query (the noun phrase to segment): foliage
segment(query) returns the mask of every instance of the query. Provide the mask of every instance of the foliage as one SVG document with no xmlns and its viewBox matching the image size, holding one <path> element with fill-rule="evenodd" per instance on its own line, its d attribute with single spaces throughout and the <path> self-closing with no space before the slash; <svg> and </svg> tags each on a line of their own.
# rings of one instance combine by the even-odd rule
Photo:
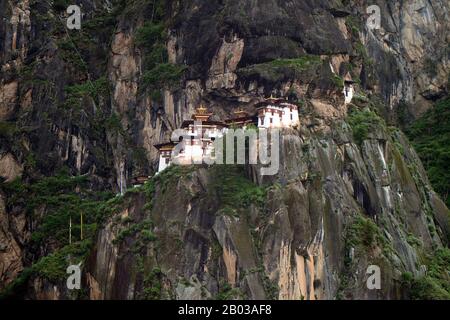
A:
<svg viewBox="0 0 450 320">
<path fill-rule="evenodd" d="M 402 276 L 402 284 L 410 292 L 411 299 L 418 300 L 450 300 L 450 248 L 439 248 L 432 256 L 428 257 L 427 269 L 428 268 L 426 275 L 416 278 L 410 273 L 404 273 Z"/>
<path fill-rule="evenodd" d="M 450 206 L 450 111 L 450 97 L 440 101 L 431 109 L 423 115 L 420 119 L 416 120 L 412 126 L 406 130 L 406 134 L 414 146 L 426 169 L 431 183 L 433 187 L 442 197 L 449 208 Z"/>
<path fill-rule="evenodd" d="M 3 300 L 10 298 L 14 298 L 17 293 L 24 289 L 29 279 L 33 274 L 33 272 L 32 268 L 28 267 L 23 270 L 17 277 L 0 292 L 0 301 Z"/>
<path fill-rule="evenodd" d="M 22 290 L 30 278 L 34 276 L 40 276 L 50 281 L 55 282 L 61 281 L 67 277 L 66 269 L 69 264 L 79 264 L 84 262 L 88 256 L 92 245 L 91 239 L 70 245 L 68 245 L 47 256 L 43 257 L 29 267 L 25 268 L 0 294 L 0 300 L 9 298 L 13 298 L 16 294 Z"/>
<path fill-rule="evenodd" d="M 351 247 L 355 248 L 359 246 L 365 248 L 372 248 L 377 245 L 385 246 L 386 242 L 385 238 L 383 237 L 380 229 L 372 220 L 361 215 L 357 215 L 349 226 L 346 235 L 346 247 Z"/>
<path fill-rule="evenodd" d="M 152 69 L 144 72 L 143 79 L 143 83 L 148 87 L 153 90 L 157 90 L 158 88 L 171 89 L 175 87 L 186 69 L 186 66 L 178 65 L 170 63 L 162 63 L 157 65 Z"/>
<path fill-rule="evenodd" d="M 255 204 L 260 207 L 264 205 L 266 194 L 266 189 L 258 186 L 245 177 L 243 166 L 218 165 L 214 166 L 212 173 L 214 181 L 212 185 L 212 191 L 218 195 L 221 205 L 230 212 L 234 210 L 244 209 L 248 207 L 252 204 Z"/>
<path fill-rule="evenodd" d="M 221 287 L 218 294 L 216 299 L 219 300 L 233 300 L 237 298 L 242 298 L 242 294 L 239 288 L 231 288 L 233 287 L 229 284 L 228 283 L 224 283 Z"/>
<path fill-rule="evenodd" d="M 293 59 L 277 59 L 270 62 L 269 63 L 271 66 L 275 68 L 280 67 L 286 67 L 293 68 L 300 71 L 310 68 L 310 67 L 321 63 L 321 60 L 319 56 L 311 55 L 306 55 L 301 57 Z"/>
<path fill-rule="evenodd" d="M 348 29 L 350 29 L 352 36 L 356 38 L 359 38 L 359 32 L 361 27 L 361 23 L 355 16 L 351 15 L 349 15 L 346 19 L 345 23 Z"/>
<path fill-rule="evenodd" d="M 108 81 L 106 77 L 102 77 L 92 82 L 88 81 L 83 83 L 70 86 L 66 87 L 65 91 L 67 96 L 66 98 L 65 105 L 71 108 L 74 106 L 80 106 L 81 99 L 87 97 L 91 97 L 97 104 L 101 96 L 105 97 L 109 95 L 109 90 Z"/>
<path fill-rule="evenodd" d="M 341 91 L 344 87 L 344 82 L 343 78 L 335 74 L 333 74 L 331 78 L 332 81 L 335 87 L 340 89 Z"/>
<path fill-rule="evenodd" d="M 378 116 L 375 112 L 367 108 L 362 110 L 355 108 L 350 110 L 348 117 L 348 121 L 352 129 L 354 138 L 358 144 L 362 144 L 363 141 L 368 138 L 369 134 L 372 130 L 384 125 L 383 119 Z"/>
<path fill-rule="evenodd" d="M 40 276 L 54 282 L 63 279 L 67 276 L 66 271 L 67 266 L 71 264 L 78 264 L 86 259 L 90 251 L 92 244 L 91 240 L 84 240 L 84 241 L 68 245 L 47 256 L 42 258 L 32 266 L 32 271 Z"/>
<path fill-rule="evenodd" d="M 156 236 L 152 233 L 150 229 L 153 228 L 153 224 L 150 219 L 146 219 L 139 223 L 130 223 L 130 226 L 121 231 L 113 242 L 115 244 L 119 243 L 129 237 L 133 236 L 137 236 L 137 241 L 142 240 L 145 242 L 151 242 L 156 240 Z"/>
<path fill-rule="evenodd" d="M 37 216 L 37 227 L 31 235 L 32 244 L 37 246 L 45 240 L 47 242 L 55 242 L 61 246 L 68 244 L 68 233 L 69 219 L 72 218 L 73 227 L 72 232 L 73 241 L 78 241 L 80 233 L 80 225 L 81 213 L 83 213 L 84 225 L 84 236 L 88 238 L 93 236 L 98 224 L 109 211 L 113 208 L 105 203 L 112 194 L 106 193 L 98 193 L 87 190 L 89 180 L 85 176 L 72 177 L 63 172 L 55 176 L 43 178 L 31 184 L 25 184 L 18 180 L 8 183 L 3 183 L 1 186 L 2 190 L 8 195 L 7 206 L 11 207 L 20 206 L 25 208 L 27 214 L 34 216 L 38 209 L 45 209 L 43 217 Z"/>
<path fill-rule="evenodd" d="M 113 131 L 122 132 L 123 130 L 120 118 L 116 113 L 113 113 L 111 116 L 106 119 L 105 124 L 105 128 L 108 130 Z"/>
<path fill-rule="evenodd" d="M 154 268 L 144 279 L 144 281 L 143 298 L 147 300 L 161 300 L 163 297 L 163 286 L 162 281 L 164 276 L 160 268 Z"/>
<path fill-rule="evenodd" d="M 85 61 L 83 57 L 79 53 L 78 47 L 71 38 L 63 38 L 56 41 L 58 48 L 58 53 L 64 61 L 68 64 L 73 67 L 73 69 L 82 73 L 86 73 L 88 70 L 88 66 Z"/>
<path fill-rule="evenodd" d="M 54 10 L 58 12 L 63 11 L 65 11 L 71 4 L 71 2 L 67 0 L 54 0 L 52 5 Z"/>
<path fill-rule="evenodd" d="M 141 46 L 147 48 L 152 48 L 155 42 L 159 41 L 164 39 L 166 35 L 165 27 L 162 22 L 154 23 L 147 21 L 142 27 L 138 29 L 136 33 L 135 40 L 136 45 Z"/>
<path fill-rule="evenodd" d="M 4 121 L 0 121 L 0 139 L 3 138 L 8 139 L 12 139 L 14 136 L 18 131 L 18 129 L 15 123 L 11 122 Z"/>
<path fill-rule="evenodd" d="M 86 259 L 90 251 L 98 225 L 121 205 L 121 198 L 113 198 L 111 193 L 92 191 L 88 177 L 84 176 L 70 176 L 67 171 L 62 170 L 54 176 L 43 178 L 25 183 L 18 179 L 11 182 L 0 184 L 0 188 L 7 196 L 6 205 L 9 211 L 18 208 L 23 208 L 28 215 L 33 217 L 35 227 L 31 235 L 31 240 L 29 244 L 31 250 L 42 250 L 47 251 L 46 247 L 50 246 L 52 251 L 35 262 L 27 268 L 1 293 L 1 297 L 9 297 L 21 290 L 31 276 L 40 276 L 53 282 L 57 282 L 66 276 L 66 269 L 69 264 L 78 264 Z M 72 217 L 72 243 L 69 245 L 69 221 Z M 80 234 L 80 221 L 81 213 L 83 213 L 83 241 Z"/>
<path fill-rule="evenodd" d="M 137 30 L 134 38 L 136 45 L 142 48 L 144 53 L 144 71 L 142 79 L 142 83 L 146 89 L 150 91 L 151 98 L 158 101 L 162 99 L 161 90 L 166 89 L 176 89 L 187 67 L 183 65 L 176 64 L 168 62 L 168 55 L 166 47 L 167 29 L 164 22 L 165 16 L 164 1 L 157 0 L 152 3 L 153 16 L 151 20 L 144 23 L 144 25 Z"/>
</svg>

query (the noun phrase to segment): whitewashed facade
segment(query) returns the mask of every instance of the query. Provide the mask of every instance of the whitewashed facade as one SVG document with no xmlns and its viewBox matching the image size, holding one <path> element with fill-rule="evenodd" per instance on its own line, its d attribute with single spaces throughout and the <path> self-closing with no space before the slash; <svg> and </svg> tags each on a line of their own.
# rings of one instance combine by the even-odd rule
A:
<svg viewBox="0 0 450 320">
<path fill-rule="evenodd" d="M 263 105 L 258 110 L 258 128 L 284 128 L 296 126 L 300 123 L 298 110 L 298 106 L 284 101 L 279 99 L 269 99 L 266 103 L 261 104 Z"/>
</svg>

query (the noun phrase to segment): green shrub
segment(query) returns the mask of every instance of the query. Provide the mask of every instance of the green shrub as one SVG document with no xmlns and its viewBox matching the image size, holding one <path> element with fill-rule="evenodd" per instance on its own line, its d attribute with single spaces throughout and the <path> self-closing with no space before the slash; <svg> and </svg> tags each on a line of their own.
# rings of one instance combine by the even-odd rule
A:
<svg viewBox="0 0 450 320">
<path fill-rule="evenodd" d="M 29 184 L 22 183 L 19 179 L 9 183 L 4 183 L 0 186 L 7 195 L 7 206 L 22 206 L 28 214 L 33 216 L 36 209 L 44 208 L 44 215 L 36 217 L 36 226 L 31 236 L 31 245 L 38 246 L 44 241 L 52 241 L 61 246 L 68 244 L 69 228 L 69 220 L 72 219 L 72 239 L 74 242 L 80 240 L 80 223 L 81 215 L 83 213 L 84 237 L 89 238 L 93 237 L 96 231 L 97 225 L 114 207 L 106 204 L 111 195 L 110 193 L 100 193 L 88 190 L 89 184 L 88 178 L 84 176 L 70 176 L 66 173 L 62 172 L 55 176 L 46 177 Z"/>
<path fill-rule="evenodd" d="M 220 202 L 223 208 L 227 208 L 230 211 L 248 208 L 252 203 L 260 207 L 264 205 L 266 197 L 266 189 L 258 186 L 245 177 L 245 173 L 242 166 L 216 165 L 213 169 L 212 173 L 213 175 L 213 180 L 212 189 L 220 199 Z"/>
<path fill-rule="evenodd" d="M 346 246 L 355 248 L 359 246 L 366 248 L 372 248 L 377 245 L 383 246 L 386 244 L 386 240 L 383 237 L 381 231 L 377 225 L 372 220 L 361 215 L 357 215 L 349 226 L 346 235 Z"/>
<path fill-rule="evenodd" d="M 109 86 L 108 81 L 106 77 L 102 77 L 92 82 L 88 81 L 81 84 L 77 84 L 65 87 L 66 96 L 67 94 L 65 105 L 70 108 L 74 106 L 80 106 L 81 99 L 85 97 L 91 97 L 97 104 L 101 96 L 105 97 L 109 95 Z"/>
<path fill-rule="evenodd" d="M 74 264 L 78 264 L 86 259 L 92 246 L 92 242 L 89 239 L 81 242 L 66 246 L 49 255 L 42 258 L 32 266 L 33 272 L 38 275 L 53 282 L 56 282 L 65 279 L 67 275 L 66 270 L 69 265 Z"/>
<path fill-rule="evenodd" d="M 148 90 L 153 101 L 162 101 L 162 96 L 161 91 L 165 89 L 173 90 L 178 88 L 178 85 L 187 66 L 169 63 L 167 50 L 166 46 L 167 30 L 164 20 L 165 14 L 164 5 L 164 1 L 157 0 L 152 3 L 153 17 L 152 21 L 147 22 L 135 32 L 135 44 L 143 49 L 144 70 L 142 80 L 143 87 Z"/>
<path fill-rule="evenodd" d="M 161 300 L 163 297 L 163 286 L 162 282 L 164 275 L 161 270 L 162 269 L 155 267 L 144 279 L 143 298 L 147 300 Z"/>
<path fill-rule="evenodd" d="M 423 163 L 433 188 L 439 193 L 444 200 L 447 206 L 450 207 L 450 112 L 450 97 L 435 104 L 435 106 L 424 114 L 421 118 L 415 121 L 405 132 L 412 143 Z"/>
<path fill-rule="evenodd" d="M 374 112 L 369 109 L 360 110 L 354 107 L 349 113 L 347 120 L 352 129 L 354 139 L 358 144 L 362 144 L 362 142 L 368 138 L 370 132 L 373 130 L 384 126 L 384 121 Z"/>
<path fill-rule="evenodd" d="M 65 12 L 68 7 L 72 4 L 70 1 L 66 0 L 53 0 L 53 4 L 52 6 L 55 11 L 60 12 L 64 11 Z"/>
<path fill-rule="evenodd" d="M 351 15 L 347 17 L 345 23 L 347 27 L 351 32 L 351 33 L 355 38 L 359 38 L 359 33 L 361 25 L 361 22 L 354 16 Z"/>
<path fill-rule="evenodd" d="M 239 288 L 232 288 L 232 287 L 229 283 L 224 283 L 221 287 L 218 294 L 216 298 L 218 300 L 233 300 L 238 298 L 242 298 L 242 293 Z"/>
<path fill-rule="evenodd" d="M 175 87 L 179 82 L 183 74 L 186 69 L 186 66 L 179 65 L 168 63 L 162 63 L 157 65 L 152 69 L 144 72 L 143 79 L 144 84 L 152 89 L 171 89 Z"/>
<path fill-rule="evenodd" d="M 166 32 L 165 27 L 162 22 L 156 23 L 150 22 L 146 22 L 143 26 L 136 31 L 135 40 L 136 45 L 141 46 L 148 48 L 151 48 L 154 44 L 156 42 L 164 40 L 166 36 Z"/>
<path fill-rule="evenodd" d="M 426 275 L 416 278 L 410 273 L 404 273 L 402 276 L 402 286 L 409 292 L 411 299 L 418 300 L 450 300 L 450 248 L 440 248 L 426 258 L 427 271 Z"/>
<path fill-rule="evenodd" d="M 1 137 L 8 139 L 12 138 L 17 132 L 18 134 L 18 129 L 15 123 L 3 121 L 0 121 L 0 138 L 3 138 Z"/>
<path fill-rule="evenodd" d="M 125 240 L 125 239 L 130 237 L 135 236 L 137 241 L 142 240 L 145 242 L 149 242 L 154 241 L 158 238 L 154 235 L 151 230 L 153 227 L 153 223 L 149 218 L 138 223 L 132 223 L 126 228 L 120 231 L 116 238 L 114 239 L 113 243 L 118 244 Z"/>
</svg>

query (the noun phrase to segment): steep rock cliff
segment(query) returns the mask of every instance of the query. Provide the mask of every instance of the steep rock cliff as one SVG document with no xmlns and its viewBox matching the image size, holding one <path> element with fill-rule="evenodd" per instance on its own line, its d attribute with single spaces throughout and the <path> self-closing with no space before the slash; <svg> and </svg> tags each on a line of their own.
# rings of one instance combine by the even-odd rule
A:
<svg viewBox="0 0 450 320">
<path fill-rule="evenodd" d="M 448 93 L 448 3 L 444 1 L 375 1 L 381 7 L 381 29 L 372 31 L 365 26 L 367 1 L 196 1 L 78 1 L 83 13 L 82 30 L 66 30 L 66 1 L 0 0 L 0 174 L 3 179 L 0 210 L 2 267 L 0 289 L 7 287 L 23 298 L 230 298 L 234 297 L 295 299 L 348 298 L 407 298 L 414 294 L 414 283 L 402 276 L 422 277 L 431 258 L 424 254 L 447 245 L 448 210 L 429 185 L 420 161 L 401 132 L 386 127 L 378 116 L 368 131 L 363 123 L 372 121 L 375 110 L 392 125 L 399 119 L 410 121 Z M 205 103 L 219 120 L 230 115 L 238 106 L 252 112 L 255 104 L 271 94 L 288 97 L 301 107 L 301 128 L 283 135 L 281 172 L 269 179 L 258 176 L 256 167 L 230 173 L 231 190 L 239 194 L 236 182 L 248 187 L 250 200 L 236 207 L 227 203 L 215 181 L 227 181 L 211 168 L 197 168 L 173 173 L 180 181 L 157 179 L 140 191 L 107 201 L 99 192 L 126 189 L 135 175 L 153 175 L 158 155 L 152 145 L 169 139 L 171 131 L 189 118 L 199 103 Z M 85 213 L 92 228 L 90 243 L 67 247 L 67 214 L 52 224 L 55 213 L 61 213 L 66 193 L 77 207 L 87 199 L 79 184 L 45 179 L 59 174 L 61 168 L 70 175 L 88 177 L 86 189 L 100 194 L 90 195 Z M 68 254 L 85 259 L 82 293 L 67 292 L 63 278 Z M 363 113 L 350 116 L 342 98 L 342 79 L 348 73 L 358 82 L 354 109 Z M 385 285 L 381 291 L 368 291 L 363 277 L 369 264 L 381 265 Z M 55 230 L 64 236 L 44 243 L 35 240 Z M 99 201 L 100 213 L 90 207 L 91 201 Z M 31 206 L 24 190 L 30 191 Z"/>
</svg>

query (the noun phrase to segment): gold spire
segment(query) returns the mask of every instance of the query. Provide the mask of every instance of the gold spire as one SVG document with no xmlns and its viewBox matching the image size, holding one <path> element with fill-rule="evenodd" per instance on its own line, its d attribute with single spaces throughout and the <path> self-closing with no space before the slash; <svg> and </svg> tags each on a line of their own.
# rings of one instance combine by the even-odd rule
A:
<svg viewBox="0 0 450 320">
<path fill-rule="evenodd" d="M 212 113 L 208 113 L 208 109 L 202 105 L 201 105 L 196 109 L 196 113 L 191 117 L 195 120 L 200 121 L 208 121 L 211 116 L 212 116 Z"/>
<path fill-rule="evenodd" d="M 208 110 L 207 108 L 206 108 L 202 105 L 200 105 L 196 110 L 198 115 L 206 115 Z"/>
</svg>

